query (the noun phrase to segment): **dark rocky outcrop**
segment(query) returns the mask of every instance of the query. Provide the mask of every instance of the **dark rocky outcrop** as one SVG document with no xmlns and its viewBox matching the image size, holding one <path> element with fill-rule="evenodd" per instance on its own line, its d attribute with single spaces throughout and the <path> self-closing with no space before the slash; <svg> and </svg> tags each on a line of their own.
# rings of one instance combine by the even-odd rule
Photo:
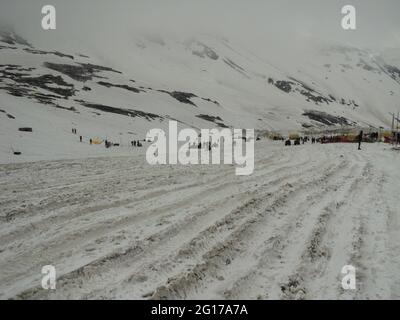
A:
<svg viewBox="0 0 400 320">
<path fill-rule="evenodd" d="M 185 92 L 175 91 L 170 92 L 165 90 L 157 90 L 157 91 L 168 94 L 175 99 L 182 103 L 189 104 L 194 106 L 197 107 L 195 103 L 194 103 L 189 99 L 197 97 L 197 95 L 190 93 Z"/>
<path fill-rule="evenodd" d="M 290 81 L 278 80 L 279 81 L 275 81 L 274 84 L 277 88 L 287 93 L 291 92 L 292 90 L 292 85 L 296 84 Z"/>
<path fill-rule="evenodd" d="M 100 76 L 97 76 L 97 73 L 104 71 L 118 73 L 122 73 L 113 69 L 97 65 L 80 63 L 74 65 L 64 64 L 60 64 L 45 62 L 44 65 L 45 67 L 50 69 L 64 74 L 77 81 L 85 82 L 92 79 L 96 77 L 101 78 Z"/>
<path fill-rule="evenodd" d="M 211 48 L 204 44 L 204 43 L 194 40 L 195 41 L 190 41 L 188 42 L 188 46 L 192 48 L 192 54 L 202 58 L 208 58 L 214 60 L 218 60 L 219 58 L 218 54 Z"/>
<path fill-rule="evenodd" d="M 10 45 L 22 45 L 30 47 L 32 47 L 32 45 L 27 41 L 23 38 L 14 33 L 12 30 L 0 30 L 0 41 L 4 43 L 6 43 Z"/>
<path fill-rule="evenodd" d="M 75 94 L 75 90 L 73 85 L 68 83 L 60 76 L 56 76 L 51 74 L 47 74 L 38 76 L 32 76 L 31 73 L 36 68 L 26 68 L 16 65 L 0 65 L 0 82 L 5 84 L 0 85 L 0 89 L 7 91 L 11 95 L 19 97 L 24 97 L 35 100 L 38 102 L 45 104 L 49 104 L 57 106 L 56 100 L 62 98 L 67 99 Z M 42 89 L 51 92 L 51 94 L 41 92 L 37 89 Z M 6 79 L 9 81 L 2 81 Z"/>
<path fill-rule="evenodd" d="M 305 116 L 312 120 L 328 126 L 341 125 L 341 126 L 352 125 L 356 124 L 356 123 L 349 120 L 344 117 L 336 116 L 329 114 L 328 113 L 315 110 L 308 110 L 303 113 L 303 116 Z"/>
<path fill-rule="evenodd" d="M 324 103 L 328 104 L 336 100 L 330 95 L 327 97 L 320 93 L 315 90 L 305 83 L 294 78 L 290 77 L 290 81 L 283 80 L 279 80 L 275 81 L 274 79 L 270 78 L 268 79 L 268 83 L 275 86 L 286 93 L 297 92 L 306 97 L 306 101 L 312 101 L 316 104 Z"/>
<path fill-rule="evenodd" d="M 211 100 L 210 98 L 200 98 L 205 101 L 210 102 L 219 106 L 220 106 L 219 102 L 215 100 Z"/>
<path fill-rule="evenodd" d="M 392 78 L 396 80 L 400 80 L 400 69 L 394 66 L 389 65 L 385 65 L 385 67 L 387 71 L 391 76 Z"/>
<path fill-rule="evenodd" d="M 33 132 L 33 129 L 30 127 L 22 127 L 18 129 L 19 131 L 24 132 Z"/>
<path fill-rule="evenodd" d="M 13 50 L 17 49 L 17 47 L 9 46 L 4 46 L 0 45 L 0 49 L 12 49 Z"/>
<path fill-rule="evenodd" d="M 24 51 L 34 54 L 45 55 L 51 54 L 49 55 L 55 55 L 59 57 L 63 57 L 68 58 L 73 60 L 74 58 L 74 56 L 62 53 L 58 51 L 47 51 L 39 50 L 28 48 L 24 48 Z"/>
<path fill-rule="evenodd" d="M 228 126 L 224 124 L 222 118 L 221 118 L 218 116 L 213 116 L 204 114 L 200 114 L 195 116 L 197 117 L 207 121 L 214 123 L 220 127 L 226 128 L 230 128 Z"/>
<path fill-rule="evenodd" d="M 163 117 L 155 114 L 132 109 L 127 109 L 114 107 L 100 104 L 92 103 L 81 100 L 76 100 L 76 102 L 79 102 L 82 106 L 93 109 L 99 110 L 105 112 L 111 113 L 118 114 L 131 117 L 138 117 L 143 118 L 149 121 L 156 120 L 158 119 L 162 121 Z"/>
<path fill-rule="evenodd" d="M 380 72 L 379 68 L 374 67 L 369 64 L 362 59 L 359 59 L 361 60 L 357 63 L 357 67 L 360 67 L 367 71 L 375 72 L 376 73 L 380 73 Z"/>
<path fill-rule="evenodd" d="M 225 63 L 230 67 L 236 71 L 240 73 L 246 77 L 249 78 L 247 74 L 246 74 L 244 69 L 240 66 L 234 62 L 230 59 L 229 58 L 225 58 L 224 60 L 223 58 L 224 63 Z"/>
<path fill-rule="evenodd" d="M 114 84 L 107 82 L 103 81 L 99 81 L 98 84 L 104 86 L 108 88 L 114 87 L 123 89 L 136 93 L 144 92 L 144 90 L 141 90 L 131 86 L 118 84 Z"/>
<path fill-rule="evenodd" d="M 24 74 L 16 72 L 11 72 L 0 68 L 0 74 L 2 77 L 10 79 L 26 89 L 30 90 L 33 88 L 41 88 L 46 90 L 57 94 L 65 98 L 72 96 L 75 92 L 73 85 L 65 82 L 61 76 L 56 76 L 49 74 L 39 76 L 35 77 L 32 76 L 28 77 Z M 63 87 L 55 87 L 54 84 L 55 84 Z M 17 71 L 22 71 L 27 69 L 20 69 Z M 14 87 L 17 92 L 18 86 Z"/>
<path fill-rule="evenodd" d="M 316 104 L 321 103 L 325 103 L 329 104 L 329 102 L 332 102 L 329 99 L 323 96 L 319 95 L 315 95 L 310 91 L 305 90 L 301 90 L 300 93 L 306 97 L 307 97 L 307 101 L 311 101 L 310 100 L 316 103 Z"/>
<path fill-rule="evenodd" d="M 33 87 L 41 88 L 59 95 L 65 98 L 72 96 L 75 94 L 74 86 L 64 81 L 61 76 L 56 76 L 49 74 L 36 77 L 23 77 L 14 79 L 17 83 L 27 84 Z M 48 86 L 54 84 L 62 87 Z"/>
</svg>

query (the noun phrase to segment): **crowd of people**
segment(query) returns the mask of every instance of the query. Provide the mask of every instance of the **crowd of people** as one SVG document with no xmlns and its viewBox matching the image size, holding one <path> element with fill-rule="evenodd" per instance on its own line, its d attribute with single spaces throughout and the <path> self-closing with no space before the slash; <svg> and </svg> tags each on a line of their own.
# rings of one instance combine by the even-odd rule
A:
<svg viewBox="0 0 400 320">
<path fill-rule="evenodd" d="M 298 145 L 304 144 L 311 141 L 311 144 L 322 143 L 320 144 L 337 143 L 344 143 L 353 142 L 358 143 L 358 149 L 361 150 L 361 144 L 363 141 L 372 142 L 377 142 L 379 139 L 379 132 L 374 132 L 364 136 L 364 132 L 361 130 L 357 136 L 353 137 L 348 136 L 344 135 L 328 135 L 330 136 L 325 135 L 318 137 L 311 137 L 306 136 L 302 137 L 303 136 L 296 137 L 291 139 L 290 137 L 285 140 L 285 146 Z M 293 139 L 293 144 L 292 142 Z"/>
<path fill-rule="evenodd" d="M 143 146 L 141 142 L 138 140 L 133 140 L 135 141 L 131 141 L 131 146 L 134 147 L 141 147 Z"/>
<path fill-rule="evenodd" d="M 109 148 L 115 146 L 120 146 L 120 144 L 119 143 L 115 143 L 106 139 L 104 141 L 104 147 Z M 143 145 L 141 141 L 139 140 L 134 140 L 129 142 L 132 147 L 142 147 Z M 103 142 L 103 141 L 102 141 L 98 139 L 89 138 L 89 140 L 88 140 L 90 145 L 95 144 L 102 144 Z M 76 128 L 72 128 L 72 134 L 78 135 L 77 134 L 77 130 Z M 79 135 L 79 142 L 82 143 L 83 143 L 83 136 L 81 135 Z"/>
</svg>

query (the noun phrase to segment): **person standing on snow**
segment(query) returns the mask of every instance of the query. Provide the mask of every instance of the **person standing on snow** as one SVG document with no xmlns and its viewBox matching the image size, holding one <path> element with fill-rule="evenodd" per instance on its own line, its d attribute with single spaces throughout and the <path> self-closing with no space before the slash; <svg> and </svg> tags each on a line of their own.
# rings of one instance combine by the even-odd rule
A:
<svg viewBox="0 0 400 320">
<path fill-rule="evenodd" d="M 361 130 L 358 136 L 358 150 L 361 150 L 361 146 L 363 135 L 363 131 Z"/>
</svg>

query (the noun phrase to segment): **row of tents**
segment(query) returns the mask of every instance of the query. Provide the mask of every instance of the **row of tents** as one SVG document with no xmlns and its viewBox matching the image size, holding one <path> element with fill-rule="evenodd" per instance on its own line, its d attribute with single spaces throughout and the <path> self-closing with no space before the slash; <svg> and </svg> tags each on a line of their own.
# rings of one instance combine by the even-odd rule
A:
<svg viewBox="0 0 400 320">
<path fill-rule="evenodd" d="M 336 133 L 328 134 L 318 133 L 320 134 L 312 133 L 302 134 L 298 132 L 290 132 L 288 135 L 284 136 L 280 133 L 274 132 L 268 132 L 265 137 L 275 141 L 283 141 L 287 139 L 292 140 L 297 140 L 304 136 L 323 138 L 322 140 L 326 143 L 330 142 L 345 143 L 351 143 L 358 142 L 359 135 L 359 131 L 352 131 L 354 132 L 342 133 Z M 398 137 L 398 133 L 388 130 L 384 131 L 373 131 L 364 133 L 363 138 L 363 142 L 379 142 L 392 143 L 397 141 Z"/>
</svg>

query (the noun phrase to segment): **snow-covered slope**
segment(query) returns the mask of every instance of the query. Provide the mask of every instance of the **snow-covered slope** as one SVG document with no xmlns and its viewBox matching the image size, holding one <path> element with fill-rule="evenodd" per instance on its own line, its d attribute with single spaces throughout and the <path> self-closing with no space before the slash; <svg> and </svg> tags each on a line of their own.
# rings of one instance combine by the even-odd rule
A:
<svg viewBox="0 0 400 320">
<path fill-rule="evenodd" d="M 131 140 L 142 139 L 150 128 L 167 128 L 169 119 L 176 119 L 183 127 L 206 128 L 215 126 L 284 131 L 354 125 L 380 127 L 390 127 L 390 113 L 396 110 L 400 93 L 400 68 L 396 49 L 381 55 L 354 48 L 335 46 L 310 46 L 307 53 L 300 55 L 287 53 L 281 57 L 258 54 L 226 39 L 207 36 L 185 39 L 176 39 L 172 37 L 148 36 L 133 37 L 124 44 L 123 50 L 109 50 L 109 55 L 85 48 L 72 52 L 41 50 L 12 32 L 2 31 L 0 38 L 0 161 L 6 162 L 103 154 L 105 150 L 99 146 L 89 149 L 85 143 L 80 145 L 77 138 L 82 134 L 86 143 L 91 138 L 107 139 L 127 147 Z M 33 133 L 17 131 L 21 127 L 32 127 Z M 78 129 L 78 136 L 70 133 L 72 128 Z M 12 154 L 13 149 L 23 154 L 17 157 Z"/>
</svg>

